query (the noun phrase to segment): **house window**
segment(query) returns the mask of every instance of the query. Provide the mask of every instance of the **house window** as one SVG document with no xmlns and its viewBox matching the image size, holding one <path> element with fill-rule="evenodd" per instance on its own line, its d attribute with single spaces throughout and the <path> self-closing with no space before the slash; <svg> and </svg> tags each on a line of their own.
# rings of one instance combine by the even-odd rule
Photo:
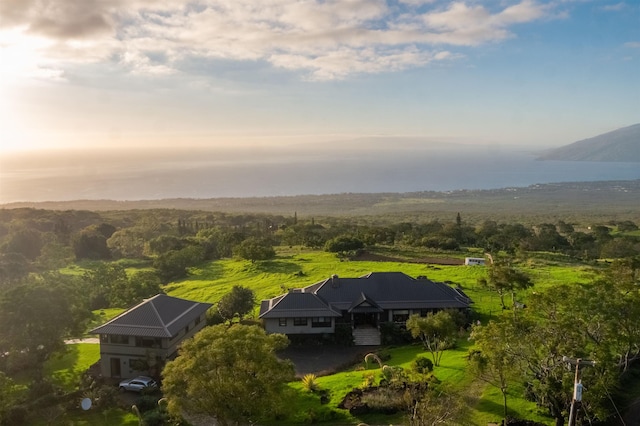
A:
<svg viewBox="0 0 640 426">
<path fill-rule="evenodd" d="M 404 323 L 408 320 L 409 316 L 409 311 L 407 310 L 395 310 L 394 309 L 392 318 L 394 323 Z"/>
<path fill-rule="evenodd" d="M 136 337 L 136 346 L 138 347 L 155 348 L 160 348 L 161 346 L 161 339 L 159 338 L 143 337 Z"/>
<path fill-rule="evenodd" d="M 312 318 L 312 322 L 311 326 L 315 328 L 331 327 L 331 318 L 329 317 L 314 317 L 316 318 Z"/>
<path fill-rule="evenodd" d="M 195 325 L 198 325 L 201 321 L 201 320 L 200 316 L 196 318 L 195 321 Z"/>
<path fill-rule="evenodd" d="M 283 327 L 287 326 L 287 319 L 285 318 L 280 318 L 279 321 L 279 326 Z"/>
<path fill-rule="evenodd" d="M 308 322 L 307 318 L 294 318 L 293 321 L 293 325 L 296 326 L 307 326 Z"/>
<path fill-rule="evenodd" d="M 186 334 L 188 333 L 190 328 L 189 325 L 187 325 L 184 330 L 185 334 Z"/>
<path fill-rule="evenodd" d="M 109 336 L 105 334 L 101 334 L 100 337 L 100 342 L 103 343 L 108 343 L 109 341 Z"/>
<path fill-rule="evenodd" d="M 129 343 L 129 336 L 121 335 L 110 335 L 109 338 L 109 342 L 112 344 L 123 344 L 128 345 Z"/>
</svg>

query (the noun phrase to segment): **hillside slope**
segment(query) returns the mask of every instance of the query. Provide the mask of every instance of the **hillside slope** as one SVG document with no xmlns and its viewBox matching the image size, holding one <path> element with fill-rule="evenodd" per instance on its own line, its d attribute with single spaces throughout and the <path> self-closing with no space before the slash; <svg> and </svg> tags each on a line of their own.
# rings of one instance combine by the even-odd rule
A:
<svg viewBox="0 0 640 426">
<path fill-rule="evenodd" d="M 540 157 L 539 160 L 584 161 L 615 162 L 640 162 L 640 123 L 634 125 L 622 128 L 590 138 L 578 141 L 568 145 L 555 149 L 549 151 Z"/>
</svg>

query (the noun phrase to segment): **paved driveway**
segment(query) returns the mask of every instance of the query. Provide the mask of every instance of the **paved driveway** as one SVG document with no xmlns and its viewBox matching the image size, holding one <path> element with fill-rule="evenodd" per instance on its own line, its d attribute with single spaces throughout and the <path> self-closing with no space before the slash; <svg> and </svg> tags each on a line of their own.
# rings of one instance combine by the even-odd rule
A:
<svg viewBox="0 0 640 426">
<path fill-rule="evenodd" d="M 282 358 L 289 359 L 294 363 L 296 375 L 300 377 L 310 373 L 318 375 L 327 375 L 362 362 L 366 354 L 379 348 L 379 346 L 352 346 L 348 347 L 342 346 L 291 346 L 277 354 Z"/>
</svg>

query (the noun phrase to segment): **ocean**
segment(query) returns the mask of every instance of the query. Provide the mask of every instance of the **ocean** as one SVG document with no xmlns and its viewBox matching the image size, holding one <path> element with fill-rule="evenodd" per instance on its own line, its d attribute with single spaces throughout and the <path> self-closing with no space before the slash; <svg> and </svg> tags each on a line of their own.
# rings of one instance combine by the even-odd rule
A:
<svg viewBox="0 0 640 426">
<path fill-rule="evenodd" d="M 374 148 L 317 150 L 253 148 L 206 149 L 177 148 L 173 150 L 105 151 L 68 151 L 2 154 L 0 158 L 0 204 L 21 201 L 57 201 L 87 199 L 135 200 L 182 198 L 252 197 L 312 194 L 358 193 L 470 190 L 521 187 L 541 183 L 640 179 L 640 163 L 623 163 L 538 161 L 534 152 L 521 149 L 467 145 L 445 149 Z"/>
</svg>

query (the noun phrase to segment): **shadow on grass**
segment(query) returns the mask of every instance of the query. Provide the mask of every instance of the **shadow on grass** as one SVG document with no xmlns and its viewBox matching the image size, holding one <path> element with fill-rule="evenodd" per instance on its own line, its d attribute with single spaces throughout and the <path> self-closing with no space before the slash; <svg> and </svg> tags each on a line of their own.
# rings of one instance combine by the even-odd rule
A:
<svg viewBox="0 0 640 426">
<path fill-rule="evenodd" d="M 214 261 L 210 261 L 197 266 L 188 268 L 188 277 L 179 281 L 189 280 L 197 277 L 200 280 L 217 280 L 223 278 L 225 275 L 225 267 L 219 262 Z M 179 285 L 178 281 L 175 285 Z"/>
<path fill-rule="evenodd" d="M 260 272 L 267 273 L 292 274 L 298 274 L 302 272 L 301 268 L 297 263 L 280 260 L 268 260 L 255 263 L 255 269 Z"/>
<path fill-rule="evenodd" d="M 287 393 L 287 411 L 280 414 L 276 420 L 270 419 L 260 422 L 266 425 L 294 425 L 319 423 L 332 424 L 349 424 L 353 423 L 347 411 L 338 409 L 328 404 L 321 403 L 321 392 L 314 393 L 303 390 L 290 389 Z"/>
<path fill-rule="evenodd" d="M 503 417 L 504 409 L 502 405 L 490 400 L 485 399 L 481 399 L 479 403 L 475 407 L 477 411 L 485 413 L 492 415 L 495 419 L 498 423 Z"/>
<path fill-rule="evenodd" d="M 78 345 L 67 345 L 64 352 L 53 356 L 45 365 L 45 375 L 49 377 L 53 382 L 70 391 L 77 387 L 82 371 L 78 371 L 75 367 L 78 363 L 80 356 Z"/>
<path fill-rule="evenodd" d="M 44 374 L 57 384 L 67 391 L 73 391 L 78 387 L 82 374 L 92 365 L 99 360 L 99 344 L 83 343 L 79 344 L 67 344 L 64 352 L 54 356 L 45 363 Z"/>
</svg>

